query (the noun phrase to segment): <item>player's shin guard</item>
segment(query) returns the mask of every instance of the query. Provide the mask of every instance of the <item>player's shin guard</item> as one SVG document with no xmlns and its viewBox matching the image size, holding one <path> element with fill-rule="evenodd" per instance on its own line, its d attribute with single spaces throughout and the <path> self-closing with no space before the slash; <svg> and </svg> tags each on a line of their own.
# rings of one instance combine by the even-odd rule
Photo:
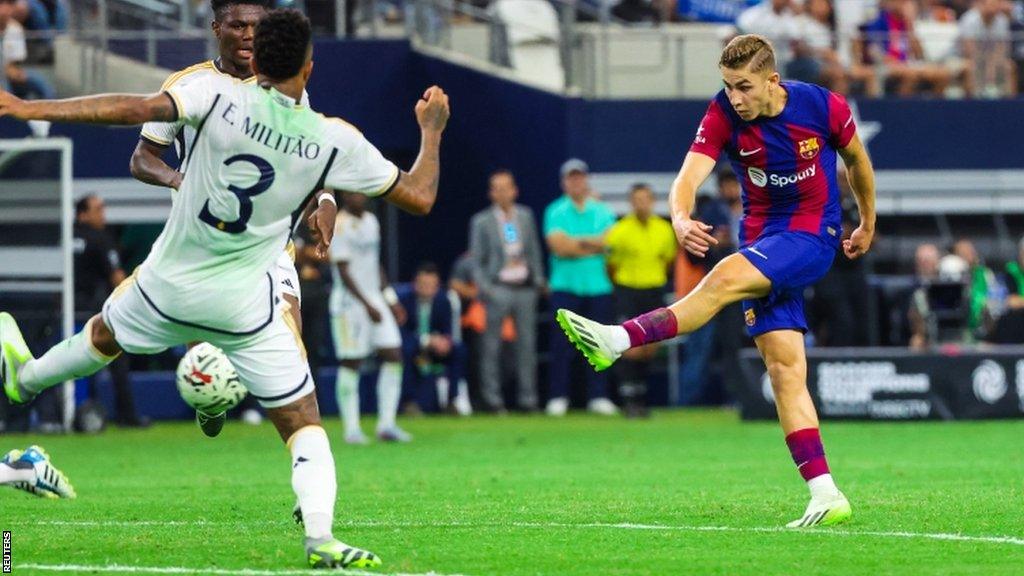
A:
<svg viewBox="0 0 1024 576">
<path fill-rule="evenodd" d="M 337 370 L 336 389 L 336 395 L 343 422 L 346 436 L 361 434 L 359 423 L 360 413 L 360 404 L 359 383 L 360 375 L 358 371 L 340 365 Z"/>
<path fill-rule="evenodd" d="M 396 426 L 396 419 L 401 393 L 403 366 L 401 362 L 384 362 L 381 367 L 377 385 L 378 399 L 378 430 L 388 430 Z"/>
<path fill-rule="evenodd" d="M 332 538 L 333 513 L 337 490 L 335 466 L 327 435 L 322 427 L 311 425 L 302 428 L 293 434 L 287 442 L 292 458 L 292 487 L 297 497 L 303 520 L 306 537 L 315 539 Z"/>
<path fill-rule="evenodd" d="M 90 335 L 92 324 L 90 320 L 82 331 L 54 346 L 38 359 L 30 360 L 23 365 L 19 372 L 19 385 L 32 393 L 38 393 L 58 383 L 94 374 L 113 361 L 117 356 L 108 356 L 103 354 L 93 346 Z"/>
</svg>

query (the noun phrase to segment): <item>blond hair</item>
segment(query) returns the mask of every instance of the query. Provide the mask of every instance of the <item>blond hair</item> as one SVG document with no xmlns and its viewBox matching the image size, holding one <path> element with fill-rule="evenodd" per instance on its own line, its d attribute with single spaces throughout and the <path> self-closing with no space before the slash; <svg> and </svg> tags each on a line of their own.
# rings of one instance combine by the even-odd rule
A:
<svg viewBox="0 0 1024 576">
<path fill-rule="evenodd" d="M 738 36 L 732 39 L 723 50 L 719 62 L 719 66 L 731 70 L 738 70 L 748 66 L 751 72 L 776 71 L 776 63 L 774 50 L 770 42 L 763 36 L 752 34 Z"/>
</svg>

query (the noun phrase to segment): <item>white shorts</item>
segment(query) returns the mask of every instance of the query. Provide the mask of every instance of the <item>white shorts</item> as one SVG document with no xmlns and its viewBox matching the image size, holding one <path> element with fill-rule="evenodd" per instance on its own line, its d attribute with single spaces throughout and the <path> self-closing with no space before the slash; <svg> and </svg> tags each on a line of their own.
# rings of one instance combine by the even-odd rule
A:
<svg viewBox="0 0 1024 576">
<path fill-rule="evenodd" d="M 350 360 L 366 358 L 378 350 L 400 348 L 402 344 L 401 335 L 395 318 L 389 306 L 380 298 L 369 298 L 371 305 L 380 312 L 382 317 L 379 323 L 373 323 L 362 303 L 350 297 L 341 307 L 340 313 L 332 315 L 331 325 L 337 360 Z"/>
<path fill-rule="evenodd" d="M 135 354 L 156 354 L 169 348 L 191 342 L 204 341 L 221 348 L 235 367 L 244 386 L 265 408 L 275 408 L 289 404 L 314 391 L 314 384 L 300 335 L 290 314 L 284 313 L 280 306 L 266 325 L 250 334 L 233 335 L 170 319 L 145 298 L 133 276 L 121 283 L 104 304 L 102 314 L 104 322 L 111 330 L 117 343 L 127 352 Z"/>
<path fill-rule="evenodd" d="M 299 278 L 292 254 L 289 250 L 285 250 L 278 258 L 270 271 L 274 279 L 276 289 L 279 294 L 288 294 L 296 298 L 301 307 L 301 292 L 299 282 Z"/>
</svg>

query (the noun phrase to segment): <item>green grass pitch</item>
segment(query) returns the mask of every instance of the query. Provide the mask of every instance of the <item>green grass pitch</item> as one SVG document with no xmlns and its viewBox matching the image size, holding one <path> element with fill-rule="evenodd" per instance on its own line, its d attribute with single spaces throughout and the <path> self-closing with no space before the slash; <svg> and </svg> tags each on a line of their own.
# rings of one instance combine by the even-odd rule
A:
<svg viewBox="0 0 1024 576">
<path fill-rule="evenodd" d="M 1024 421 L 908 424 L 826 423 L 822 431 L 833 474 L 854 505 L 854 522 L 834 529 L 787 531 L 778 528 L 802 513 L 808 497 L 775 423 L 742 423 L 728 411 L 672 411 L 639 422 L 583 416 L 405 420 L 416 439 L 413 444 L 349 447 L 342 442 L 338 419 L 326 420 L 338 466 L 339 489 L 335 533 L 343 541 L 375 551 L 385 560 L 381 573 L 462 575 L 766 574 L 1024 574 Z M 76 484 L 78 500 L 45 502 L 7 488 L 0 490 L 0 528 L 11 531 L 14 574 L 214 574 L 246 576 L 301 573 L 304 565 L 300 528 L 292 524 L 289 456 L 269 423 L 254 428 L 230 421 L 221 437 L 207 440 L 191 423 L 160 424 L 147 431 L 110 431 L 94 437 L 0 436 L 3 451 L 38 441 Z"/>
</svg>

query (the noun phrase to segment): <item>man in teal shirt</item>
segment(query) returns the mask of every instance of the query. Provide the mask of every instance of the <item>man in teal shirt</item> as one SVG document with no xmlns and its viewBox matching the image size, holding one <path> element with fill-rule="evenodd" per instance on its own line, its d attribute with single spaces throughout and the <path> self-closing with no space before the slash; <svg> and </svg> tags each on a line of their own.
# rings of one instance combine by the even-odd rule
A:
<svg viewBox="0 0 1024 576">
<path fill-rule="evenodd" d="M 588 181 L 588 166 L 580 159 L 570 159 L 561 166 L 561 174 L 563 195 L 548 206 L 544 214 L 543 232 L 551 255 L 550 270 L 551 308 L 555 309 L 588 310 L 580 313 L 591 318 L 603 318 L 602 322 L 610 322 L 613 316 L 612 283 L 607 275 L 604 236 L 616 219 L 610 208 L 605 204 L 593 198 Z M 568 410 L 570 376 L 574 362 L 578 357 L 556 323 L 552 323 L 551 354 L 549 365 L 550 395 L 546 410 L 549 415 L 562 416 Z M 605 415 L 614 415 L 619 411 L 607 397 L 607 373 L 586 370 L 588 390 L 588 411 Z"/>
</svg>

